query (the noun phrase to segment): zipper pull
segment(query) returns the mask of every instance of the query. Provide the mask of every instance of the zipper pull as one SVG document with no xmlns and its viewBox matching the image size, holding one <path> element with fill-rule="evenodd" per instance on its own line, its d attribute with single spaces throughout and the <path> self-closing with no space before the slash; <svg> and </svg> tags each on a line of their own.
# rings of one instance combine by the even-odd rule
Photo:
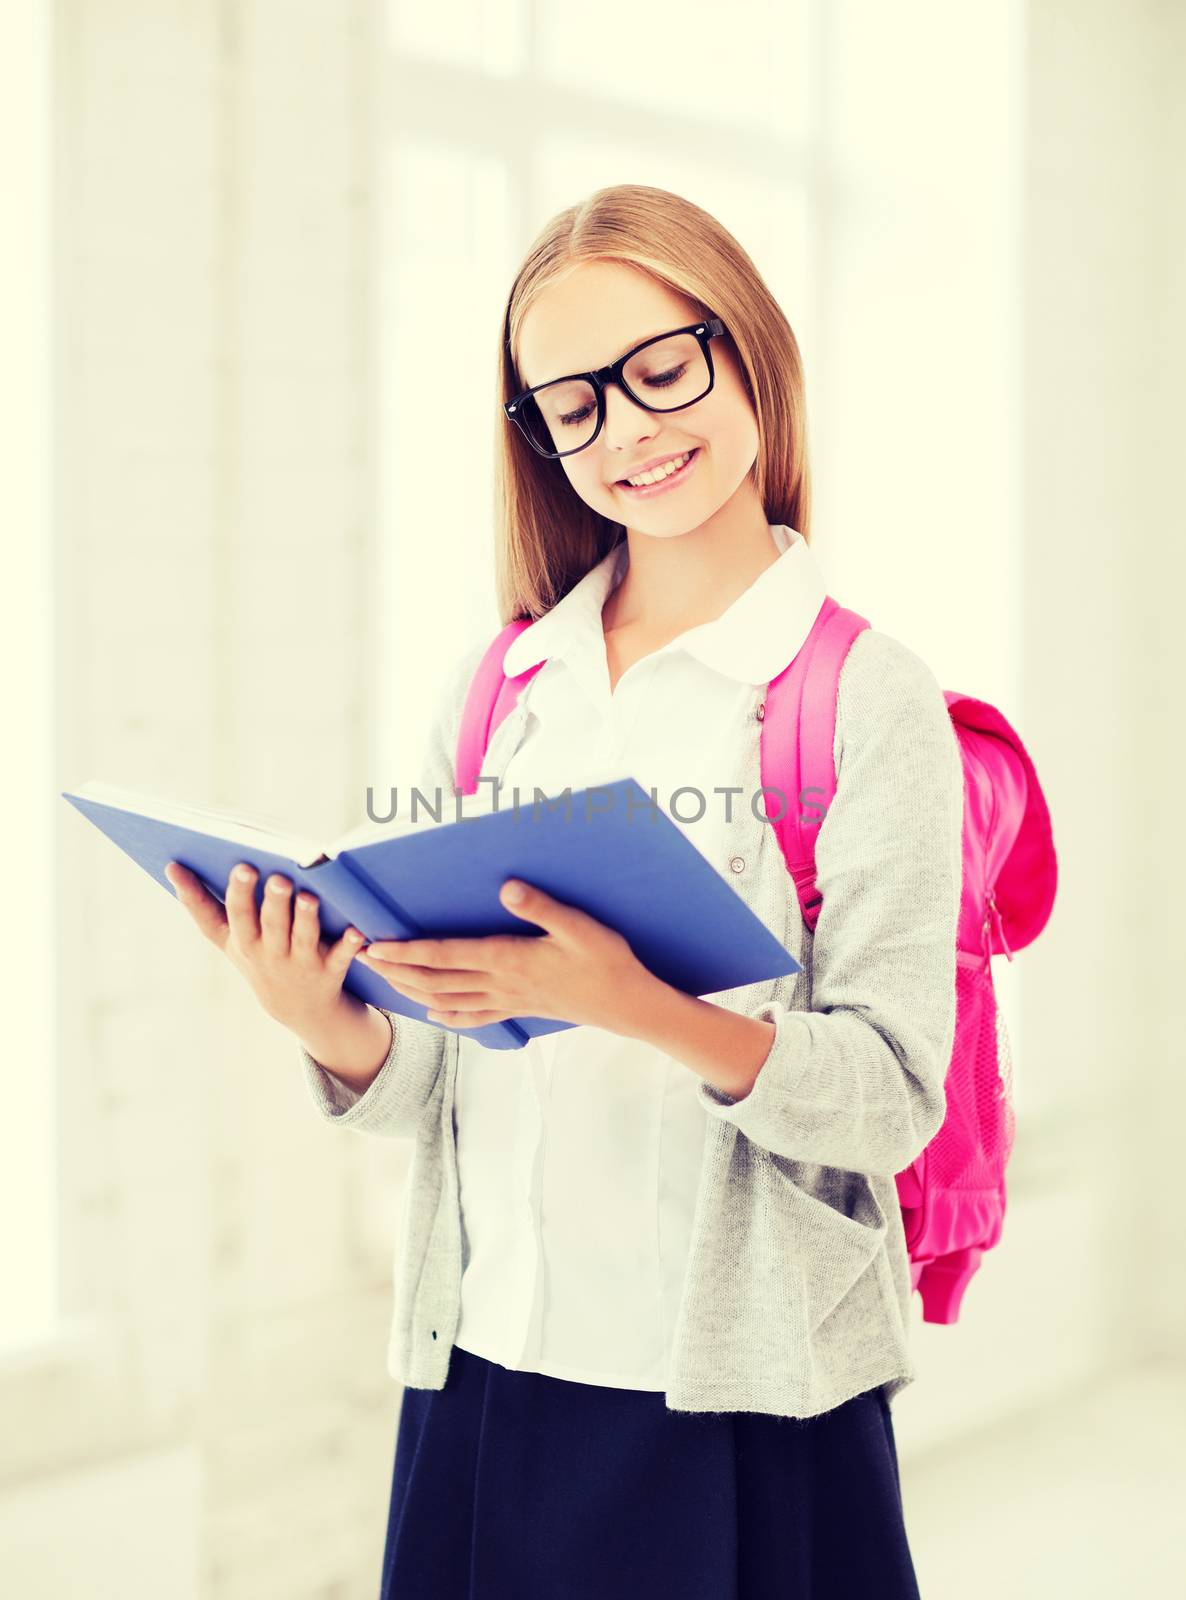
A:
<svg viewBox="0 0 1186 1600">
<path fill-rule="evenodd" d="M 990 891 L 987 900 L 991 915 L 995 922 L 997 936 L 1007 958 L 1011 963 L 1014 958 L 1006 940 L 1001 916 L 995 900 L 994 892 Z"/>
</svg>

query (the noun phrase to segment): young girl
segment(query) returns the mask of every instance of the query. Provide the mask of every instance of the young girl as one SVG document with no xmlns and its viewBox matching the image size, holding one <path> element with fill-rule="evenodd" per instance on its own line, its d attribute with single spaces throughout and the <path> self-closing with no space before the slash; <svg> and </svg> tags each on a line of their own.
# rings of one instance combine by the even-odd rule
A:
<svg viewBox="0 0 1186 1600">
<path fill-rule="evenodd" d="M 820 915 L 812 936 L 758 792 L 765 687 L 797 656 L 826 596 L 811 550 L 804 385 L 796 337 L 747 254 L 711 215 L 667 191 L 628 185 L 603 190 L 553 219 L 529 250 L 507 302 L 501 354 L 498 562 L 500 616 L 534 618 L 505 653 L 511 678 L 542 662 L 491 739 L 481 775 L 527 798 L 633 774 L 802 963 L 801 974 L 700 999 L 658 981 L 613 930 L 530 884 L 504 884 L 504 904 L 543 935 L 397 941 L 320 940 L 315 899 L 271 878 L 257 916 L 254 869 L 229 885 L 225 912 L 180 868 L 171 873 L 183 901 L 296 1038 L 320 1112 L 343 1127 L 416 1140 L 399 1252 L 389 1366 L 403 1388 L 381 1592 L 405 1600 L 623 1600 L 662 1593 L 715 1600 L 918 1596 L 902 1511 L 890 1400 L 916 1376 L 907 1347 L 912 1295 L 895 1179 L 939 1129 L 955 1019 L 954 956 L 961 872 L 962 765 L 942 692 L 931 670 L 903 644 L 871 627 L 857 636 L 840 675 L 835 746 L 838 790 L 816 837 Z M 454 793 L 453 757 L 466 686 L 490 640 L 481 638 L 452 666 L 436 708 L 422 791 Z M 424 1023 L 362 1005 L 340 988 L 352 958 L 432 1010 Z M 512 1052 L 488 1050 L 459 1032 L 519 1014 L 579 1023 Z"/>
</svg>

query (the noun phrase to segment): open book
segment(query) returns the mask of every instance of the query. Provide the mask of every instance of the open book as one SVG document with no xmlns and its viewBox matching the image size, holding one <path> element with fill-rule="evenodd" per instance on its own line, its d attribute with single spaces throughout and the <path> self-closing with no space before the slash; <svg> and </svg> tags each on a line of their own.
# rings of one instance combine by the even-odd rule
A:
<svg viewBox="0 0 1186 1600">
<path fill-rule="evenodd" d="M 727 881 L 631 776 L 532 803 L 500 807 L 491 784 L 470 795 L 436 797 L 406 822 L 366 823 L 326 843 L 287 832 L 265 816 L 192 806 L 91 781 L 62 796 L 175 896 L 163 869 L 170 860 L 184 864 L 222 902 L 232 867 L 245 860 L 257 868 L 256 901 L 261 902 L 267 877 L 276 872 L 318 897 L 321 935 L 332 943 L 352 924 L 370 941 L 514 934 L 537 936 L 540 930 L 502 905 L 498 893 L 507 878 L 518 877 L 619 931 L 643 964 L 664 982 L 701 998 L 803 969 Z M 529 1039 L 575 1025 L 564 1020 L 524 1017 L 459 1031 L 426 1020 L 426 1008 L 399 993 L 357 959 L 349 967 L 343 987 L 365 1002 L 501 1049 L 521 1048 Z"/>
</svg>

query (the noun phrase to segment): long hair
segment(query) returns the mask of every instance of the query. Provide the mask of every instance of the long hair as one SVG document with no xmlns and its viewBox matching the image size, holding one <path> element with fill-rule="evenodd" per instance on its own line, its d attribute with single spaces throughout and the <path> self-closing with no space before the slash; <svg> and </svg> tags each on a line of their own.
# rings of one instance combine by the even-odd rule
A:
<svg viewBox="0 0 1186 1600">
<path fill-rule="evenodd" d="M 611 261 L 638 267 L 695 304 L 694 317 L 721 317 L 741 367 L 758 426 L 759 448 L 753 471 L 757 492 L 769 523 L 789 525 L 810 542 L 810 486 L 804 377 L 799 347 L 790 324 L 746 251 L 713 216 L 684 197 L 653 186 L 623 184 L 599 189 L 583 201 L 556 214 L 532 243 L 513 283 L 505 310 L 498 360 L 500 400 L 504 403 L 522 390 L 513 355 L 524 316 L 539 293 L 586 261 Z M 501 622 L 544 614 L 625 536 L 624 526 L 587 507 L 573 489 L 558 462 L 538 455 L 499 408 L 495 449 L 495 541 L 497 597 Z"/>
</svg>

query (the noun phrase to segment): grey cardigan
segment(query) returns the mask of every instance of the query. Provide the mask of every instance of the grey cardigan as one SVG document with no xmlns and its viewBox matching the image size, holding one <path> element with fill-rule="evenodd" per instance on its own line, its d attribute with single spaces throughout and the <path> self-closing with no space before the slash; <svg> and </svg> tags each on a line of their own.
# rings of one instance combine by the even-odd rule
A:
<svg viewBox="0 0 1186 1600">
<path fill-rule="evenodd" d="M 958 744 L 938 681 L 922 659 L 894 637 L 871 628 L 858 634 L 840 674 L 836 734 L 837 790 L 815 843 L 821 906 L 814 938 L 807 928 L 773 828 L 749 806 L 759 787 L 762 685 L 754 688 L 739 796 L 726 827 L 721 859 L 744 864 L 723 874 L 803 966 L 803 972 L 716 995 L 713 1002 L 776 1024 L 775 1038 L 751 1092 L 738 1101 L 701 1080 L 697 1096 L 710 1119 L 665 1401 L 678 1413 L 743 1410 L 808 1418 L 878 1385 L 889 1401 L 917 1376 L 909 1350 L 912 1292 L 895 1176 L 921 1152 L 942 1124 L 955 1021 L 955 946 L 962 868 L 963 771 Z M 463 1251 L 453 1117 L 458 1035 L 388 1012 L 395 1038 L 374 1083 L 359 1097 L 299 1047 L 309 1091 L 320 1114 L 344 1129 L 415 1141 L 395 1265 L 395 1298 L 386 1364 L 393 1378 L 411 1388 L 443 1388 L 459 1314 Z M 448 675 L 434 714 L 422 790 L 453 792 L 453 755 L 464 693 L 485 642 L 462 655 Z M 531 716 L 528 691 L 494 733 L 482 773 L 500 780 Z"/>
</svg>

